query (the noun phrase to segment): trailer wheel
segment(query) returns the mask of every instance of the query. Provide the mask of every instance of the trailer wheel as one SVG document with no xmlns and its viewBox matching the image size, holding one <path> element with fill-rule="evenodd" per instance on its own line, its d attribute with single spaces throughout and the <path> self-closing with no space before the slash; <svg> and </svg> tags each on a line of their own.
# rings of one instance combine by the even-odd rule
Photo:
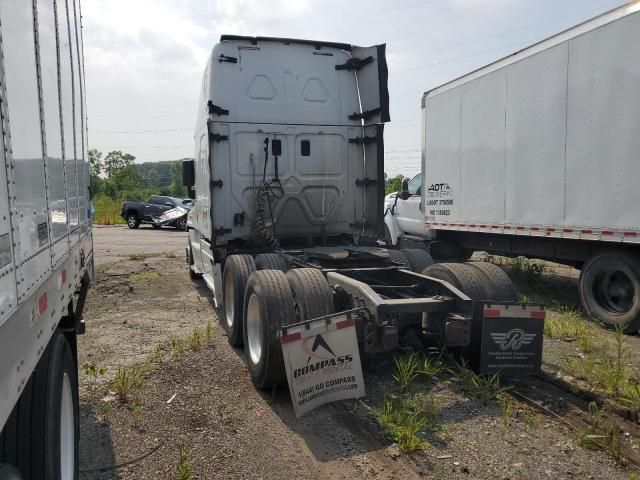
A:
<svg viewBox="0 0 640 480">
<path fill-rule="evenodd" d="M 23 391 L 0 436 L 0 464 L 5 463 L 15 466 L 23 477 L 35 479 L 58 480 L 76 479 L 78 474 L 79 405 L 78 400 L 77 369 L 72 350 L 64 335 L 56 330 Z"/>
<path fill-rule="evenodd" d="M 587 314 L 592 318 L 601 320 L 610 326 L 621 326 L 626 334 L 637 332 L 640 327 L 640 260 L 635 256 L 630 254 L 617 252 L 605 252 L 596 255 L 587 261 L 580 274 L 579 291 L 583 306 Z"/>
<path fill-rule="evenodd" d="M 286 372 L 278 333 L 282 327 L 295 321 L 294 299 L 287 278 L 283 272 L 275 270 L 264 270 L 254 272 L 248 280 L 243 308 L 244 314 L 244 339 L 247 364 L 254 385 L 260 389 L 282 384 L 286 382 Z"/>
<path fill-rule="evenodd" d="M 424 250 L 420 249 L 402 249 L 401 251 L 405 256 L 409 262 L 411 267 L 412 271 L 419 273 L 423 271 L 426 268 L 434 264 L 434 261 L 430 254 Z"/>
<path fill-rule="evenodd" d="M 127 225 L 130 229 L 134 229 L 138 228 L 141 222 L 136 213 L 129 213 L 126 218 L 127 218 Z"/>
<path fill-rule="evenodd" d="M 447 281 L 449 283 L 460 290 L 473 300 L 488 299 L 488 293 L 485 285 L 483 285 L 479 270 L 475 269 L 468 265 L 456 263 L 439 263 L 428 267 L 421 273 L 427 276 Z"/>
<path fill-rule="evenodd" d="M 290 268 L 285 258 L 280 255 L 272 253 L 268 253 L 264 254 L 260 254 L 255 257 L 256 270 L 279 270 L 285 272 Z"/>
<path fill-rule="evenodd" d="M 389 249 L 387 249 L 388 254 L 391 261 L 402 264 L 405 268 L 411 269 L 411 265 L 409 261 L 405 255 L 399 250 Z"/>
<path fill-rule="evenodd" d="M 517 301 L 518 297 L 515 287 L 508 276 L 500 267 L 488 262 L 469 262 L 465 264 L 478 270 L 486 277 L 489 287 L 487 290 L 488 299 L 499 301 Z"/>
<path fill-rule="evenodd" d="M 250 255 L 232 255 L 226 258 L 223 275 L 223 290 L 224 316 L 221 320 L 230 344 L 235 347 L 240 347 L 243 343 L 243 305 L 246 285 L 251 275 L 256 269 L 255 263 L 253 259 Z"/>
<path fill-rule="evenodd" d="M 333 297 L 333 290 L 328 284 L 324 276 L 319 270 L 312 268 L 299 268 L 290 270 L 286 275 L 292 290 L 299 320 L 303 321 L 331 314 L 335 312 Z"/>
</svg>

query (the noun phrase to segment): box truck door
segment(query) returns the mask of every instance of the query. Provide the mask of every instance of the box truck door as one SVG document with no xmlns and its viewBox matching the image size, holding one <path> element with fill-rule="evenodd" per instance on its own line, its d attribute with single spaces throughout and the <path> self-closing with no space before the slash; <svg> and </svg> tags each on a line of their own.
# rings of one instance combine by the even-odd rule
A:
<svg viewBox="0 0 640 480">
<path fill-rule="evenodd" d="M 367 124 L 381 123 L 390 121 L 389 108 L 388 77 L 388 71 L 385 54 L 386 48 L 385 44 L 368 47 L 352 47 L 352 57 L 346 64 L 337 66 L 336 68 L 354 70 L 357 78 L 362 110 L 351 115 L 350 119 L 360 118 Z"/>
</svg>

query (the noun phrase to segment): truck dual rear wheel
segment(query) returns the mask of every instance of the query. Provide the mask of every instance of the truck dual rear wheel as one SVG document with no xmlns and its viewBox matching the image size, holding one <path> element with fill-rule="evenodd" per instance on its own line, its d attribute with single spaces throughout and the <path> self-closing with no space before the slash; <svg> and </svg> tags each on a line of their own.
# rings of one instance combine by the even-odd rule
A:
<svg viewBox="0 0 640 480">
<path fill-rule="evenodd" d="M 271 253 L 264 254 L 258 254 L 255 258 L 256 270 L 279 270 L 285 272 L 287 271 L 289 267 L 287 262 L 283 256 L 277 254 Z"/>
<path fill-rule="evenodd" d="M 489 295 L 488 300 L 503 301 L 517 301 L 518 297 L 515 287 L 508 276 L 500 267 L 488 262 L 467 262 L 466 265 L 478 270 L 486 279 L 488 285 L 487 292 Z"/>
<path fill-rule="evenodd" d="M 405 255 L 399 250 L 388 249 L 387 251 L 389 255 L 390 260 L 394 262 L 399 263 L 405 267 L 409 269 L 411 269 L 411 265 L 409 261 Z"/>
<path fill-rule="evenodd" d="M 240 347 L 243 343 L 243 303 L 245 295 L 245 289 L 252 273 L 257 270 L 253 258 L 249 255 L 231 255 L 226 260 L 223 275 L 223 291 L 224 315 L 221 319 L 221 323 L 227 334 L 228 340 L 231 345 L 235 347 Z"/>
<path fill-rule="evenodd" d="M 319 270 L 311 268 L 297 268 L 289 271 L 286 275 L 290 285 L 293 294 L 299 321 L 308 320 L 331 314 L 335 312 L 333 297 L 333 290 L 328 284 L 324 276 Z"/>
<path fill-rule="evenodd" d="M 579 290 L 582 303 L 586 313 L 592 318 L 603 321 L 610 326 L 617 326 L 622 327 L 625 333 L 636 333 L 640 327 L 640 259 L 632 254 L 620 252 L 603 252 L 589 259 L 581 270 Z"/>
<path fill-rule="evenodd" d="M 254 272 L 249 279 L 246 290 L 243 309 L 244 313 L 244 336 L 245 352 L 248 368 L 254 385 L 260 389 L 282 384 L 286 382 L 286 374 L 280 341 L 278 333 L 283 326 L 293 323 L 296 319 L 293 294 L 286 276 L 283 272 L 276 270 L 264 270 Z"/>
<path fill-rule="evenodd" d="M 434 260 L 427 251 L 420 249 L 402 249 L 401 252 L 407 259 L 410 265 L 413 272 L 420 273 L 426 268 L 434 264 Z"/>
<path fill-rule="evenodd" d="M 428 267 L 421 273 L 427 276 L 446 281 L 461 291 L 473 300 L 479 300 L 490 299 L 491 292 L 487 291 L 488 283 L 479 270 L 475 269 L 469 265 L 456 263 L 439 263 Z"/>
<path fill-rule="evenodd" d="M 16 467 L 24 478 L 48 480 L 65 480 L 77 478 L 78 470 L 79 407 L 78 399 L 77 368 L 71 347 L 62 332 L 57 329 L 25 387 L 0 436 L 0 464 L 5 463 Z"/>
</svg>

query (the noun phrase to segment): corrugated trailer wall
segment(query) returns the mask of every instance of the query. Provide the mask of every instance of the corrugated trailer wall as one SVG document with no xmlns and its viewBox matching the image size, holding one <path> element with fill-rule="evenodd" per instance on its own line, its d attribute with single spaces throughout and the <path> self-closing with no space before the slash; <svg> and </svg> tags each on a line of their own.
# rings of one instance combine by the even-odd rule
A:
<svg viewBox="0 0 640 480">
<path fill-rule="evenodd" d="M 497 233 L 524 233 L 608 240 L 640 241 L 640 220 L 636 206 L 640 203 L 640 190 L 636 185 L 640 172 L 640 108 L 640 14 L 636 5 L 635 13 L 575 35 L 567 40 L 540 46 L 532 53 L 494 67 L 490 66 L 428 93 L 424 101 L 423 168 L 425 178 L 424 201 L 427 224 L 433 228 L 459 229 Z"/>
</svg>

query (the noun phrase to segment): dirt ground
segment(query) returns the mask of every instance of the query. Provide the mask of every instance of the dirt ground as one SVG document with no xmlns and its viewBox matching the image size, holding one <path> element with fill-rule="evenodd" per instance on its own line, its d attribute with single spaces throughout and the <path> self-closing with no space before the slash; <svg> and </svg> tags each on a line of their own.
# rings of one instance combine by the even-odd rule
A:
<svg viewBox="0 0 640 480">
<path fill-rule="evenodd" d="M 380 428 L 375 414 L 388 394 L 394 396 L 391 358 L 381 360 L 374 372 L 365 374 L 369 394 L 360 402 L 346 402 L 325 406 L 296 421 L 286 388 L 271 392 L 258 392 L 252 385 L 240 351 L 230 347 L 218 322 L 209 291 L 199 282 L 190 281 L 184 258 L 186 234 L 169 228 L 156 230 L 144 225 L 135 231 L 119 226 L 94 228 L 94 242 L 97 273 L 86 307 L 87 333 L 79 339 L 81 402 L 81 479 L 264 478 L 355 479 L 474 478 L 628 478 L 628 472 L 604 452 L 579 447 L 577 436 L 561 422 L 517 403 L 515 417 L 506 421 L 498 404 L 483 407 L 459 394 L 454 381 L 418 382 L 413 390 L 427 394 L 437 406 L 438 432 L 426 438 L 425 448 L 406 457 Z M 119 401 L 109 385 L 121 366 L 146 365 L 141 386 L 128 402 Z M 198 329 L 201 341 L 196 349 L 175 350 L 173 345 Z M 103 374 L 88 375 L 92 368 L 105 369 Z"/>
</svg>

